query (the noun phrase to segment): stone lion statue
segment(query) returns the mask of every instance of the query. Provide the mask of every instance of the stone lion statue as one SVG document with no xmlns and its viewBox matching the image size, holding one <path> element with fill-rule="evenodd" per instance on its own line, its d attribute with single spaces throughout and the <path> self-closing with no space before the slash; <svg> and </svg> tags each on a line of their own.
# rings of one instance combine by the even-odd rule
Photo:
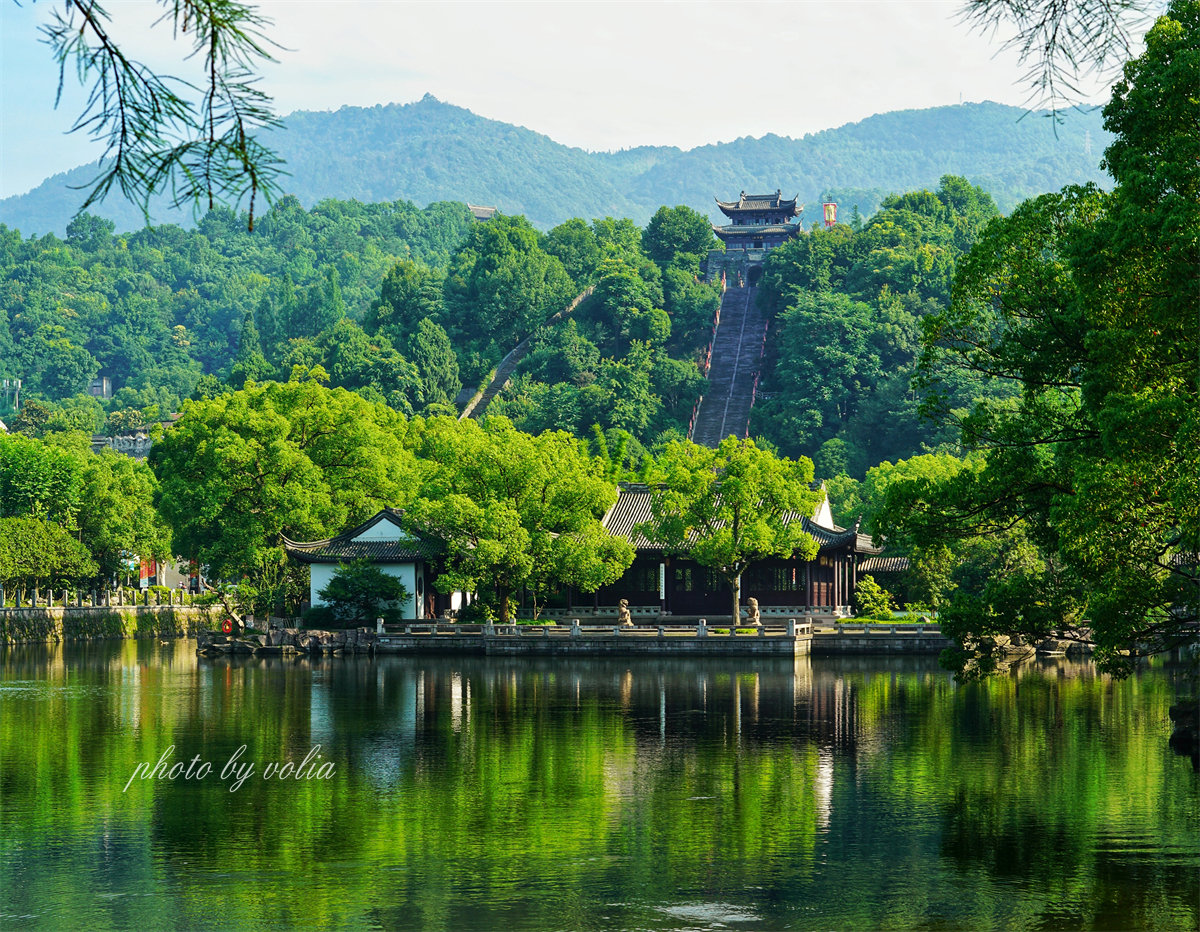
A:
<svg viewBox="0 0 1200 932">
<path fill-rule="evenodd" d="M 633 622 L 629 608 L 629 604 L 627 599 L 621 598 L 618 604 L 618 622 L 624 626 L 632 626 Z"/>
<path fill-rule="evenodd" d="M 761 625 L 761 621 L 758 602 L 757 599 L 752 597 L 747 600 L 748 617 L 746 622 L 748 625 L 757 626 Z"/>
</svg>

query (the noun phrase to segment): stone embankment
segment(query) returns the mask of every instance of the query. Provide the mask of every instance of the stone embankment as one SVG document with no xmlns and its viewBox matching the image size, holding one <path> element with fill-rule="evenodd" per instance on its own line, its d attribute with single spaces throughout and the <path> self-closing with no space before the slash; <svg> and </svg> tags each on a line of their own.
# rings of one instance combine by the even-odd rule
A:
<svg viewBox="0 0 1200 932">
<path fill-rule="evenodd" d="M 218 631 L 202 631 L 197 634 L 197 654 L 215 656 L 225 654 L 238 654 L 264 656 L 279 655 L 365 653 L 374 650 L 377 638 L 375 631 L 365 628 L 330 631 L 272 627 L 265 633 L 225 634 Z"/>
<path fill-rule="evenodd" d="M 104 639 L 161 638 L 194 637 L 205 631 L 218 628 L 223 617 L 220 606 L 99 606 L 89 607 L 70 607 L 9 608 L 0 611 L 0 645 Z"/>
</svg>

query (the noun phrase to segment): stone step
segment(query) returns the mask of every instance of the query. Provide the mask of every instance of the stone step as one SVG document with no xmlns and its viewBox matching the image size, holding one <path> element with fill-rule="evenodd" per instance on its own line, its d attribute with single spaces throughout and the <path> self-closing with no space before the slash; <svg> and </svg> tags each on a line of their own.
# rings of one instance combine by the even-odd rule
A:
<svg viewBox="0 0 1200 932">
<path fill-rule="evenodd" d="M 699 445 L 715 447 L 727 436 L 743 437 L 747 435 L 755 382 L 761 360 L 765 317 L 756 305 L 756 289 L 749 287 L 730 287 L 723 296 L 720 322 L 714 339 L 707 387 L 692 430 L 692 440 Z"/>
</svg>

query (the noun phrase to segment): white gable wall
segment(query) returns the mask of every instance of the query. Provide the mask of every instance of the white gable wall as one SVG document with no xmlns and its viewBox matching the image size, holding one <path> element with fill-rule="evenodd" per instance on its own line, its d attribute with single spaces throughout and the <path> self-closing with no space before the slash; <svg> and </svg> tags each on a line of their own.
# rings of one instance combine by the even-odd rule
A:
<svg viewBox="0 0 1200 932">
<path fill-rule="evenodd" d="M 384 518 L 352 539 L 357 540 L 370 540 L 397 541 L 408 538 L 403 533 L 401 529 L 391 521 Z"/>
<path fill-rule="evenodd" d="M 822 527 L 831 528 L 835 527 L 827 494 L 823 482 L 821 487 L 822 499 L 816 509 L 812 519 L 814 523 Z"/>
</svg>

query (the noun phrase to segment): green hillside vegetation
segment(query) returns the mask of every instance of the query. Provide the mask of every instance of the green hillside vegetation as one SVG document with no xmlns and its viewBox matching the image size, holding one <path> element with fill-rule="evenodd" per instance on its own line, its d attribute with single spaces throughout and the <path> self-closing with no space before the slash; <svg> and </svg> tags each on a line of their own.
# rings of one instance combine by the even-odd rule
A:
<svg viewBox="0 0 1200 932">
<path fill-rule="evenodd" d="M 880 461 L 901 459 L 957 440 L 950 423 L 921 417 L 922 394 L 914 386 L 924 321 L 949 306 L 957 263 L 998 213 L 990 194 L 959 177 L 944 177 L 937 190 L 890 196 L 870 221 L 811 231 L 772 253 L 765 265 L 759 298 L 774 317 L 761 386 L 764 395 L 752 411 L 752 432 L 768 439 L 784 453 L 812 455 L 821 477 L 830 478 L 842 472 L 857 476 Z M 998 391 L 981 379 L 962 376 L 945 390 L 953 396 L 951 407 L 964 407 L 979 395 Z"/>
<path fill-rule="evenodd" d="M 404 202 L 371 205 L 329 201 L 305 211 L 294 198 L 284 198 L 263 218 L 253 234 L 247 233 L 244 217 L 222 208 L 208 214 L 194 231 L 163 225 L 116 237 L 111 222 L 85 214 L 71 222 L 65 241 L 51 235 L 23 240 L 17 231 L 0 227 L 0 376 L 24 379 L 25 398 L 59 402 L 80 394 L 98 373 L 111 377 L 116 394 L 108 411 L 154 409 L 165 416 L 198 389 L 211 394 L 223 379 L 265 378 L 277 371 L 323 363 L 348 387 L 375 389 L 405 411 L 424 397 L 412 367 L 385 338 L 367 342 L 353 322 L 364 318 L 379 293 L 380 282 L 399 259 L 443 268 L 471 231 L 472 219 L 462 204 L 434 204 L 422 210 Z M 104 413 L 85 397 L 74 406 L 102 426 Z"/>
<path fill-rule="evenodd" d="M 308 373 L 407 415 L 451 412 L 462 386 L 474 387 L 520 341 L 531 336 L 535 344 L 516 384 L 494 408 L 532 432 L 555 427 L 590 438 L 593 425 L 625 431 L 642 444 L 684 429 L 703 380 L 696 365 L 719 298 L 716 288 L 699 282 L 700 260 L 715 243 L 707 219 L 686 207 L 662 208 L 644 232 L 628 220 L 570 221 L 542 235 L 525 218 L 500 215 L 486 223 L 475 223 L 463 205 L 435 204 L 423 210 L 404 202 L 375 205 L 328 201 L 307 212 L 288 197 L 263 216 L 253 234 L 231 210 L 214 210 L 192 231 L 164 225 L 117 237 L 110 222 L 85 213 L 71 222 L 65 242 L 52 235 L 24 241 L 16 231 L 0 228 L 0 377 L 23 379 L 25 403 L 19 416 L 2 409 L 14 428 L 40 435 L 58 430 L 115 431 L 147 425 L 179 408 L 185 398 L 210 398 L 247 384 Z M 545 324 L 590 285 L 596 292 L 562 325 Z M 85 393 L 97 374 L 111 378 L 115 397 L 103 404 Z"/>
<path fill-rule="evenodd" d="M 308 207 L 328 198 L 425 204 L 446 200 L 498 206 L 505 213 L 525 216 L 542 231 L 574 217 L 628 217 L 644 225 L 660 204 L 685 204 L 716 219 L 712 196 L 729 197 L 744 189 L 799 193 L 809 223 L 818 219 L 819 202 L 828 195 L 868 216 L 889 193 L 934 186 L 944 173 L 964 176 L 987 190 L 1006 213 L 1024 198 L 1071 183 L 1106 183 L 1098 158 L 1110 139 L 1096 112 L 1066 112 L 1058 125 L 1046 115 L 991 103 L 894 112 L 795 139 L 772 135 L 702 146 L 689 150 L 648 146 L 612 153 L 591 153 L 562 145 L 531 130 L 487 119 L 428 96 L 412 104 L 294 113 L 267 140 L 288 163 L 282 187 Z M 96 174 L 94 165 L 55 176 L 31 192 L 0 201 L 0 221 L 29 233 L 63 232 L 80 204 L 78 187 Z M 139 209 L 111 198 L 94 209 L 124 231 L 144 225 Z M 151 210 L 156 222 L 191 222 L 189 214 L 169 211 L 161 202 Z"/>
</svg>

